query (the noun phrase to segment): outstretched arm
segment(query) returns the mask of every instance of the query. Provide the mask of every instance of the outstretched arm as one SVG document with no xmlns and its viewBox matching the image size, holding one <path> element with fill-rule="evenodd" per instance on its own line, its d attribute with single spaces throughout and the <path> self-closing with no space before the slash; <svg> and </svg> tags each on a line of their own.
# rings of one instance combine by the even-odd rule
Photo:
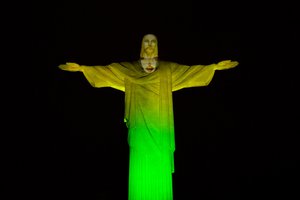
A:
<svg viewBox="0 0 300 200">
<path fill-rule="evenodd" d="M 79 71 L 83 72 L 83 70 L 81 66 L 76 63 L 67 62 L 66 64 L 62 64 L 58 66 L 60 69 L 67 71 L 75 72 Z"/>
<path fill-rule="evenodd" d="M 224 70 L 236 67 L 239 63 L 237 61 L 225 60 L 223 61 L 222 61 L 215 65 L 215 70 Z"/>
<path fill-rule="evenodd" d="M 238 61 L 225 60 L 216 64 L 204 65 L 196 65 L 190 66 L 175 64 L 172 67 L 172 91 L 176 91 L 185 88 L 194 87 L 207 86 L 211 81 L 213 77 L 216 70 L 223 70 L 232 68 L 238 66 Z"/>
<path fill-rule="evenodd" d="M 88 66 L 80 65 L 76 63 L 67 62 L 66 64 L 62 64 L 58 66 L 61 69 L 66 71 L 77 72 L 82 72 L 90 84 L 94 87 L 100 88 L 101 87 L 110 87 L 123 91 L 125 91 L 124 80 L 126 72 L 124 68 L 123 70 L 121 65 L 117 63 L 113 63 L 109 65 L 105 66 Z"/>
</svg>

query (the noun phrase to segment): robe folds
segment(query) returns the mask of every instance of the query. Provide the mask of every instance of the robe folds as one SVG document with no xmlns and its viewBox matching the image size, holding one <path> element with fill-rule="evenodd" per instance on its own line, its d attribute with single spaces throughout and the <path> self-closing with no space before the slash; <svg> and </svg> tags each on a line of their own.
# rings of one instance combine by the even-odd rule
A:
<svg viewBox="0 0 300 200">
<path fill-rule="evenodd" d="M 113 63 L 106 66 L 87 66 L 81 65 L 82 72 L 88 81 L 92 86 L 97 88 L 106 87 L 111 87 L 125 92 L 125 109 L 124 120 L 128 129 L 128 141 L 130 153 L 129 164 L 129 183 L 128 200 L 173 200 L 172 183 L 172 174 L 174 171 L 174 159 L 175 143 L 172 92 L 183 88 L 205 86 L 209 84 L 213 77 L 215 70 L 215 64 L 207 65 L 199 65 L 189 66 L 167 61 L 158 61 L 158 68 L 152 73 L 145 73 L 138 60 L 133 62 L 127 62 Z"/>
</svg>

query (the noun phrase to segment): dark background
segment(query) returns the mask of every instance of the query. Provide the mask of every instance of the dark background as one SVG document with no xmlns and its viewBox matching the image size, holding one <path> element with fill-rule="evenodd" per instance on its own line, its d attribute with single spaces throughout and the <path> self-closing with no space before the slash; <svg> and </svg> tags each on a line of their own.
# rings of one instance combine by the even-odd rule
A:
<svg viewBox="0 0 300 200">
<path fill-rule="evenodd" d="M 265 6 L 253 4 L 208 3 L 190 1 L 165 3 L 141 1 L 136 3 L 111 1 L 107 3 L 84 1 L 85 2 L 61 1 L 57 3 L 30 3 L 31 11 L 25 21 L 20 17 L 24 50 L 22 54 L 28 59 L 26 74 L 19 73 L 26 81 L 12 91 L 16 96 L 15 115 L 10 116 L 15 123 L 10 127 L 15 138 L 11 149 L 17 156 L 12 160 L 18 160 L 13 173 L 16 178 L 11 180 L 11 184 L 17 188 L 13 194 L 29 197 L 33 199 L 83 199 L 94 200 L 127 199 L 128 157 L 127 130 L 123 122 L 124 106 L 124 93 L 110 88 L 92 88 L 82 74 L 59 70 L 57 66 L 66 62 L 74 62 L 84 65 L 105 65 L 114 62 L 138 60 L 142 36 L 147 33 L 153 33 L 158 37 L 159 53 L 160 59 L 172 61 L 188 65 L 215 63 L 227 59 L 239 61 L 239 65 L 234 69 L 217 71 L 211 83 L 206 87 L 184 89 L 173 93 L 176 138 L 175 169 L 173 176 L 174 200 L 189 199 L 229 199 L 233 200 L 272 199 L 299 199 L 298 141 L 296 136 L 299 132 L 298 122 L 297 79 L 296 69 L 299 65 L 297 60 L 298 34 L 296 27 L 295 13 L 292 8 L 274 4 Z"/>
</svg>

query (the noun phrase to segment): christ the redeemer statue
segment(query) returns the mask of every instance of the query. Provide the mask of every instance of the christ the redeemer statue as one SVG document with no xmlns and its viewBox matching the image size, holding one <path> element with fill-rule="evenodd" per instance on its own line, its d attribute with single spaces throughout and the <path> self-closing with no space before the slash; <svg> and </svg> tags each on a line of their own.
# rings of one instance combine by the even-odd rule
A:
<svg viewBox="0 0 300 200">
<path fill-rule="evenodd" d="M 216 70 L 223 70 L 232 68 L 238 65 L 238 61 L 225 60 L 216 64 L 187 66 L 173 62 L 159 60 L 158 55 L 158 45 L 156 36 L 152 34 L 148 34 L 143 37 L 141 46 L 140 59 L 132 62 L 126 62 L 114 63 L 104 66 L 86 66 L 68 62 L 59 66 L 60 69 L 74 72 L 78 71 L 83 73 L 89 83 L 95 88 L 110 87 L 125 92 L 125 113 L 124 120 L 128 129 L 128 141 L 130 153 L 129 170 L 129 183 L 128 200 L 173 200 L 172 181 L 172 173 L 174 173 L 174 152 L 175 148 L 174 127 L 172 97 L 172 92 L 185 88 L 194 87 L 207 86 L 211 81 Z"/>
</svg>

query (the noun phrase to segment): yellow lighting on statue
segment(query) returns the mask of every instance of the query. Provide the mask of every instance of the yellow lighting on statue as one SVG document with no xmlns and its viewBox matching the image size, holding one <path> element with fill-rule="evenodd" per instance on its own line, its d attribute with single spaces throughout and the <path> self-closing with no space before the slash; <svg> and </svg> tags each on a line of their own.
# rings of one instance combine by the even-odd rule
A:
<svg viewBox="0 0 300 200">
<path fill-rule="evenodd" d="M 130 151 L 129 174 L 129 200 L 173 200 L 172 183 L 172 173 L 174 173 L 174 156 L 175 146 L 172 92 L 185 88 L 192 87 L 199 87 L 208 85 L 212 79 L 216 70 L 222 70 L 232 68 L 238 65 L 238 61 L 225 60 L 216 64 L 187 66 L 172 62 L 158 60 L 157 53 L 157 40 L 154 35 L 150 34 L 143 37 L 142 43 L 141 58 L 140 60 L 132 62 L 113 63 L 106 66 L 86 66 L 75 63 L 68 63 L 59 65 L 60 69 L 74 72 L 78 71 L 82 72 L 91 85 L 96 88 L 109 87 L 125 92 L 125 113 L 124 120 L 128 129 L 128 142 Z M 144 50 L 150 46 L 154 49 Z"/>
</svg>

